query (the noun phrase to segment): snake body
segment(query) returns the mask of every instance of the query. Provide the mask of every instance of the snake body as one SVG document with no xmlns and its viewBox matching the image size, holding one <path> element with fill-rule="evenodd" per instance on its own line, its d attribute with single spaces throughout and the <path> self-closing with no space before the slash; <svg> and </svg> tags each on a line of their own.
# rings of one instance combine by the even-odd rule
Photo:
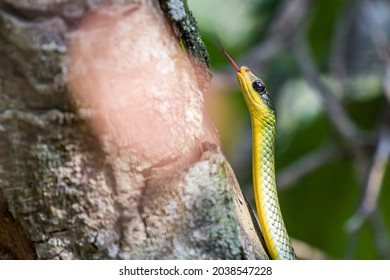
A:
<svg viewBox="0 0 390 280">
<path fill-rule="evenodd" d="M 227 57 L 237 72 L 237 79 L 241 89 L 251 117 L 252 129 L 252 170 L 254 193 L 257 212 L 261 230 L 271 259 L 293 260 L 297 258 L 289 238 L 283 219 L 279 204 L 276 187 L 274 150 L 275 142 L 276 113 L 270 97 L 266 89 L 264 82 L 251 72 L 250 69 L 244 66 L 240 67 L 232 60 L 225 50 L 221 49 Z"/>
</svg>

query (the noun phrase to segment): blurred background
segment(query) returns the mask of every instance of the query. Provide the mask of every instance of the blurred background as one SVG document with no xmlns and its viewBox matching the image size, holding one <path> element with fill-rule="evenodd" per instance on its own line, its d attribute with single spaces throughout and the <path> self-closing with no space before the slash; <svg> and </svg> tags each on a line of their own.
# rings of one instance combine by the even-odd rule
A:
<svg viewBox="0 0 390 280">
<path fill-rule="evenodd" d="M 303 258 L 348 259 L 390 259 L 390 168 L 388 164 L 390 152 L 390 113 L 389 109 L 390 91 L 390 1 L 358 0 L 353 1 L 341 0 L 188 0 L 188 5 L 196 19 L 210 56 L 213 75 L 213 80 L 205 96 L 208 112 L 220 134 L 224 151 L 232 165 L 245 194 L 254 207 L 251 180 L 251 129 L 249 115 L 236 81 L 236 73 L 216 46 L 217 36 L 226 49 L 239 65 L 246 65 L 265 82 L 276 107 L 278 120 L 276 151 L 277 182 L 281 207 L 287 228 L 297 250 Z"/>
</svg>

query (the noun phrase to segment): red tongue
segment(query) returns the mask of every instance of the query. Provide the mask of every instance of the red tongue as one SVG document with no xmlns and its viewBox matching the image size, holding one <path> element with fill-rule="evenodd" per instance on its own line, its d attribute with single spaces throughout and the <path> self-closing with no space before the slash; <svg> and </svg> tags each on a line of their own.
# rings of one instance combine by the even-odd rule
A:
<svg viewBox="0 0 390 280">
<path fill-rule="evenodd" d="M 221 50 L 223 53 L 227 58 L 231 64 L 236 70 L 238 72 L 240 72 L 240 68 L 229 55 L 225 50 L 225 49 L 221 47 Z"/>
</svg>

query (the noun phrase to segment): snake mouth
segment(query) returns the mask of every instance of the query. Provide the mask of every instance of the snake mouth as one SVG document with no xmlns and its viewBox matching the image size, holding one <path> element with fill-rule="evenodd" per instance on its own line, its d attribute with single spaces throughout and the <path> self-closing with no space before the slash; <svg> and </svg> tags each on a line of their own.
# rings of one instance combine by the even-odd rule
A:
<svg viewBox="0 0 390 280">
<path fill-rule="evenodd" d="M 237 72 L 237 79 L 239 83 L 240 87 L 245 98 L 246 99 L 248 99 L 249 103 L 248 105 L 251 106 L 257 106 L 255 105 L 261 106 L 260 102 L 262 101 L 256 99 L 260 98 L 259 97 L 257 93 L 253 91 L 252 86 L 252 80 L 254 80 L 258 78 L 253 79 L 250 75 L 251 74 L 253 75 L 247 67 L 243 66 L 242 68 L 241 66 L 240 72 Z"/>
<path fill-rule="evenodd" d="M 242 93 L 245 98 L 250 98 L 248 99 L 252 102 L 255 102 L 252 96 L 251 97 L 250 89 L 248 87 L 248 83 L 245 77 L 241 72 L 237 72 L 237 79 L 239 83 Z"/>
</svg>

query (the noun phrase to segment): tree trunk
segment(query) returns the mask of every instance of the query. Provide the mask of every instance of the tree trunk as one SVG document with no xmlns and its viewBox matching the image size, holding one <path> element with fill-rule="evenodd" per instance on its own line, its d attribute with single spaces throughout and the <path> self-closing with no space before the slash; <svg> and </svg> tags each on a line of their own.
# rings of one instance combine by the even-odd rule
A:
<svg viewBox="0 0 390 280">
<path fill-rule="evenodd" d="M 203 96 L 210 79 L 207 54 L 198 34 L 196 23 L 187 7 L 180 1 L 129 0 L 125 1 L 39 0 L 3 0 L 0 7 L 0 258 L 39 259 L 268 259 L 258 236 L 257 224 L 248 208 L 231 168 L 222 152 L 216 131 L 204 111 Z"/>
</svg>

